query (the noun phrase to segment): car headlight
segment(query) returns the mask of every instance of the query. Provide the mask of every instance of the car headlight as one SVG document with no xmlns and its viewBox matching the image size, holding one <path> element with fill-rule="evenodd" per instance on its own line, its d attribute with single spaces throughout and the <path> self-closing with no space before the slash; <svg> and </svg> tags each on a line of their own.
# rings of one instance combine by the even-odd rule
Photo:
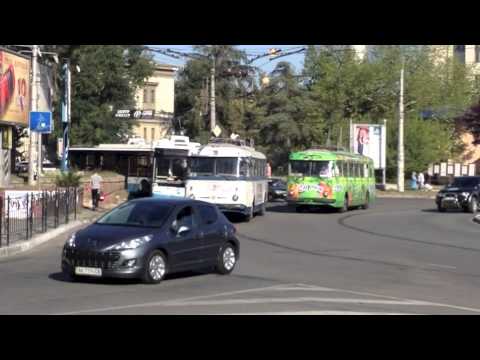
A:
<svg viewBox="0 0 480 360">
<path fill-rule="evenodd" d="M 126 241 L 120 243 L 112 246 L 107 249 L 109 250 L 126 250 L 135 249 L 149 242 L 153 239 L 153 235 L 147 235 L 145 236 Z"/>
<path fill-rule="evenodd" d="M 469 192 L 462 192 L 461 195 L 466 198 L 468 198 L 470 194 Z"/>
<path fill-rule="evenodd" d="M 69 239 L 66 243 L 66 246 L 71 248 L 75 248 L 76 246 L 75 241 L 76 237 L 76 233 L 73 233 Z"/>
</svg>

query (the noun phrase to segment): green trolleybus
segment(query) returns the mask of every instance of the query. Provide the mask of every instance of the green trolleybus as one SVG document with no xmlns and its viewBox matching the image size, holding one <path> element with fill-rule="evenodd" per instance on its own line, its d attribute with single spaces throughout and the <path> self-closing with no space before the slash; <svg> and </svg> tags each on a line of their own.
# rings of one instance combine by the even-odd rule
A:
<svg viewBox="0 0 480 360">
<path fill-rule="evenodd" d="M 287 200 L 290 205 L 295 207 L 299 213 L 303 208 L 311 206 L 326 206 L 336 208 L 342 213 L 353 207 L 361 207 L 366 209 L 375 198 L 375 181 L 373 160 L 367 157 L 352 153 L 325 148 L 318 148 L 291 153 L 289 159 L 288 190 Z"/>
</svg>

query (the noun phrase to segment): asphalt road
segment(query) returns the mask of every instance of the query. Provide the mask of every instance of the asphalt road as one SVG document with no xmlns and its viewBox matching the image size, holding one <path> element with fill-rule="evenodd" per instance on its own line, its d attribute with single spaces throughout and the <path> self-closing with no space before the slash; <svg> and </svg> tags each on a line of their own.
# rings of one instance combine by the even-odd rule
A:
<svg viewBox="0 0 480 360">
<path fill-rule="evenodd" d="M 459 212 L 437 214 L 432 200 L 379 199 L 370 210 L 356 210 L 343 214 L 325 211 L 299 214 L 289 211 L 283 203 L 271 203 L 266 217 L 256 217 L 251 223 L 237 223 L 241 245 L 241 259 L 234 273 L 228 277 L 209 273 L 189 273 L 171 276 L 159 285 L 146 285 L 132 281 L 100 280 L 86 280 L 80 283 L 68 283 L 60 272 L 60 254 L 66 235 L 21 255 L 0 261 L 0 314 L 476 314 L 480 313 L 480 226 L 472 222 L 472 215 Z"/>
</svg>

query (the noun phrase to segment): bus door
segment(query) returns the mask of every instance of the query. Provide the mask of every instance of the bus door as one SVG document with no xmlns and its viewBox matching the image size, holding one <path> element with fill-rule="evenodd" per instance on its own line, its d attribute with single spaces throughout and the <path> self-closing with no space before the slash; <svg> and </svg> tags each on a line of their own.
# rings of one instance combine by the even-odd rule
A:
<svg viewBox="0 0 480 360">
<path fill-rule="evenodd" d="M 355 176 L 355 167 L 353 162 L 348 160 L 346 161 L 347 167 L 347 173 L 346 182 L 347 192 L 349 203 L 349 205 L 352 205 L 354 201 L 354 196 Z"/>
<path fill-rule="evenodd" d="M 363 177 L 363 164 L 357 161 L 354 164 L 355 171 L 354 184 L 353 192 L 354 204 L 357 205 L 363 203 L 363 182 L 364 184 Z"/>
</svg>

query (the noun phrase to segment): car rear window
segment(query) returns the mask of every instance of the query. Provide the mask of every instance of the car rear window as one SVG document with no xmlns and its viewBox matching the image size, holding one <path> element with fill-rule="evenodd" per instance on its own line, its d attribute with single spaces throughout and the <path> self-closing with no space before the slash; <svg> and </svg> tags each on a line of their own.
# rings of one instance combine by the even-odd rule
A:
<svg viewBox="0 0 480 360">
<path fill-rule="evenodd" d="M 161 227 L 171 213 L 173 207 L 166 204 L 157 204 L 149 202 L 129 202 L 111 211 L 96 222 L 98 224 L 110 225 L 127 226 L 150 227 Z"/>
</svg>

